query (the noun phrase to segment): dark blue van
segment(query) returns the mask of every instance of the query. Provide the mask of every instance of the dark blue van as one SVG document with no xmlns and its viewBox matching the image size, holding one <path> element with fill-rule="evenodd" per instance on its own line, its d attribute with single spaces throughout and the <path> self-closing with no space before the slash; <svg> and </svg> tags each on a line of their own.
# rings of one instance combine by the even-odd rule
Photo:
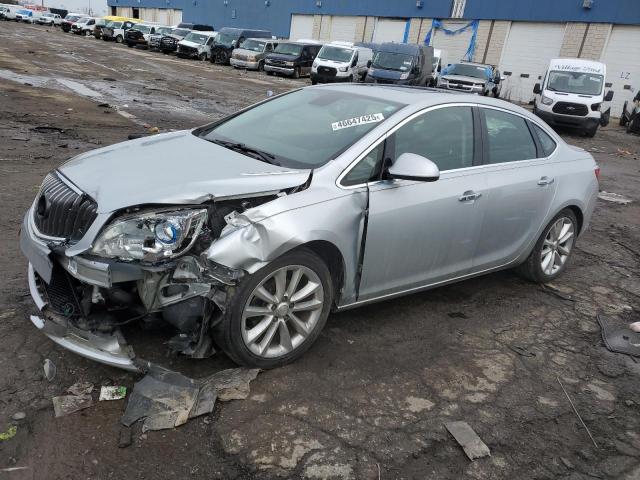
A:
<svg viewBox="0 0 640 480">
<path fill-rule="evenodd" d="M 432 66 L 433 47 L 414 44 L 407 44 L 391 42 L 379 44 L 375 46 L 373 59 L 365 79 L 365 83 L 391 84 L 425 86 L 431 77 L 433 65 Z"/>
</svg>

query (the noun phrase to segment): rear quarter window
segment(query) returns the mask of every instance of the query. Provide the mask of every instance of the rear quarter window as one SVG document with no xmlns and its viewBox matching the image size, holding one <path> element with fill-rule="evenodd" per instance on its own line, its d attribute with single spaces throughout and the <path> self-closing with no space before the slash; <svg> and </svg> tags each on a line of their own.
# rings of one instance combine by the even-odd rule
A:
<svg viewBox="0 0 640 480">
<path fill-rule="evenodd" d="M 534 123 L 533 124 L 534 130 L 539 140 L 542 147 L 544 157 L 548 157 L 553 153 L 556 148 L 557 144 L 544 130 Z"/>
</svg>

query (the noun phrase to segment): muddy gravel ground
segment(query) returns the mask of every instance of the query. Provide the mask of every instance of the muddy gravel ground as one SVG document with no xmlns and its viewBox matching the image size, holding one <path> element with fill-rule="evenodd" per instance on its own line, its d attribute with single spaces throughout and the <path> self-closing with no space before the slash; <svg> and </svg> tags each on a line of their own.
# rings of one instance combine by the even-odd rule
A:
<svg viewBox="0 0 640 480">
<path fill-rule="evenodd" d="M 161 131 L 191 127 L 235 111 L 273 93 L 307 84 L 309 80 L 293 81 L 164 55 L 64 33 L 57 29 L 0 22 L 0 200 L 3 235 L 0 239 L 0 433 L 17 426 L 15 437 L 0 441 L 0 479 L 328 478 L 381 479 L 398 478 L 612 478 L 640 479 L 640 364 L 633 357 L 609 352 L 603 346 L 596 317 L 598 313 L 621 325 L 640 318 L 640 137 L 627 135 L 616 124 L 601 130 L 593 140 L 563 133 L 568 142 L 590 150 L 602 168 L 601 189 L 630 197 L 634 202 L 625 206 L 599 201 L 590 229 L 581 237 L 568 271 L 550 288 L 540 288 L 507 271 L 331 316 L 319 341 L 301 360 L 287 367 L 261 373 L 252 383 L 249 399 L 218 404 L 213 413 L 173 430 L 143 433 L 135 426 L 130 447 L 118 448 L 125 401 L 102 402 L 71 416 L 54 418 L 51 400 L 77 381 L 132 386 L 138 376 L 87 361 L 56 346 L 33 327 L 27 316 L 34 311 L 25 279 L 26 263 L 18 248 L 19 224 L 46 173 L 77 153 L 121 141 L 155 126 Z M 222 354 L 203 361 L 168 356 L 160 331 L 132 332 L 143 351 L 160 358 L 169 367 L 198 378 L 233 365 Z M 490 448 L 491 456 L 470 462 L 443 425 L 451 420 L 467 421 Z M 42 363 L 48 357 L 58 368 L 52 383 L 44 379 Z M 597 444 L 592 442 L 561 389 L 560 379 Z M 187 153 L 175 165 L 186 165 Z"/>
</svg>

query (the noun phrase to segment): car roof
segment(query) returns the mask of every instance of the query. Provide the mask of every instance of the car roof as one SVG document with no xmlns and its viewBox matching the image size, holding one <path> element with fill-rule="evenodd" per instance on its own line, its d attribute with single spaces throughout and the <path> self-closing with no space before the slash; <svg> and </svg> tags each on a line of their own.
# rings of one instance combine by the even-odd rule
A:
<svg viewBox="0 0 640 480">
<path fill-rule="evenodd" d="M 275 40 L 270 38 L 254 37 L 249 37 L 245 39 L 248 40 L 252 40 L 264 42 L 278 42 L 278 40 Z"/>
<path fill-rule="evenodd" d="M 405 44 L 392 42 L 380 43 L 377 48 L 374 49 L 377 51 L 391 53 L 402 53 L 413 54 L 417 52 L 421 46 L 414 44 Z"/>
<path fill-rule="evenodd" d="M 453 92 L 436 88 L 392 85 L 345 83 L 346 84 L 328 84 L 306 87 L 307 88 L 320 88 L 350 94 L 357 94 L 375 97 L 384 100 L 402 103 L 420 109 L 435 105 L 450 103 L 470 103 L 503 108 L 528 117 L 532 115 L 529 111 L 515 104 L 496 98 L 474 95 L 461 92 Z"/>
</svg>

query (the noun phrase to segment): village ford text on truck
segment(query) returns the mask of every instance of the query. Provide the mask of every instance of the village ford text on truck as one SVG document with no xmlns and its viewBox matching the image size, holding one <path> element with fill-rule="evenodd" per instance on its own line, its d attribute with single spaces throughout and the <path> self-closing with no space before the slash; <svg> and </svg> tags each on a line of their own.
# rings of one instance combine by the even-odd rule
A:
<svg viewBox="0 0 640 480">
<path fill-rule="evenodd" d="M 588 137 L 593 137 L 599 125 L 605 126 L 609 123 L 610 108 L 605 109 L 602 104 L 611 101 L 613 97 L 613 90 L 604 94 L 606 71 L 606 65 L 600 62 L 578 59 L 552 59 L 543 80 L 542 85 L 538 82 L 534 87 L 534 113 L 552 126 L 575 128 L 582 130 Z"/>
</svg>

